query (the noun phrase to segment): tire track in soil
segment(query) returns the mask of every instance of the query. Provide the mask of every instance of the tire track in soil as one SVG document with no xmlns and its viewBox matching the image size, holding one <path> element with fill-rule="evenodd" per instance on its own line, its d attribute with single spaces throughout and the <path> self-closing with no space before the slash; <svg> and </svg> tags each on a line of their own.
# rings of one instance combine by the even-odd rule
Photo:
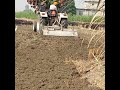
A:
<svg viewBox="0 0 120 90">
<path fill-rule="evenodd" d="M 70 57 L 74 60 L 79 59 L 83 56 L 80 56 L 82 52 L 80 49 L 80 41 L 76 41 L 75 38 L 71 37 L 62 37 L 42 36 L 37 33 L 35 33 L 30 29 L 33 27 L 29 26 L 20 26 L 18 31 L 16 33 L 15 56 L 16 61 L 15 62 L 16 67 L 15 70 L 15 90 L 101 90 L 100 88 L 96 87 L 89 87 L 90 83 L 85 79 L 80 79 L 81 76 L 76 69 L 76 68 L 73 63 L 66 64 L 64 61 Z"/>
</svg>

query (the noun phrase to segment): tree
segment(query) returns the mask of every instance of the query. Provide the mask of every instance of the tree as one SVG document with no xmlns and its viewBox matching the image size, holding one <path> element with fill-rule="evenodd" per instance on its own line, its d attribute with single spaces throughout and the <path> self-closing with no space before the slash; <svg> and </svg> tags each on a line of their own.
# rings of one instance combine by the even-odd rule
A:
<svg viewBox="0 0 120 90">
<path fill-rule="evenodd" d="M 66 11 L 68 13 L 72 14 L 76 14 L 76 9 L 75 5 L 74 0 L 64 0 L 64 5 L 61 9 L 62 11 Z"/>
<path fill-rule="evenodd" d="M 74 0 L 69 0 L 69 2 L 67 2 L 68 7 L 67 8 L 67 12 L 72 14 L 76 14 L 76 9 Z M 66 0 L 66 1 L 67 1 L 68 0 Z"/>
</svg>

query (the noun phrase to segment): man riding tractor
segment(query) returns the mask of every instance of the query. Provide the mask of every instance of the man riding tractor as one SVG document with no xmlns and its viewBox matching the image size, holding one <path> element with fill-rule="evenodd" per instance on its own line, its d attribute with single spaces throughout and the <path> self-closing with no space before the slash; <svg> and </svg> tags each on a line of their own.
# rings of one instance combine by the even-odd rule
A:
<svg viewBox="0 0 120 90">
<path fill-rule="evenodd" d="M 55 3 L 54 1 L 52 5 L 51 3 L 48 13 L 48 21 L 50 26 L 52 26 L 52 25 L 55 21 L 57 18 L 58 12 L 57 8 L 58 2 L 55 1 Z"/>
<path fill-rule="evenodd" d="M 58 0 L 54 0 L 54 1 L 50 6 L 49 4 L 49 9 L 47 9 L 48 0 L 42 0 L 41 2 L 40 0 L 40 5 L 38 5 L 40 8 L 39 7 L 41 19 L 42 24 L 46 26 L 46 25 L 53 26 L 51 25 L 56 24 L 58 22 L 60 26 L 61 21 L 62 22 L 64 21 L 61 19 L 65 19 L 66 18 L 67 20 L 67 16 L 63 17 L 63 15 L 61 18 L 60 14 L 61 15 L 59 9 L 59 8 L 63 7 L 60 5 L 64 3 L 58 2 Z M 60 15 L 58 17 L 58 12 Z M 54 23 L 55 21 L 56 23 Z M 48 14 L 45 14 L 46 13 Z M 45 15 L 47 16 L 44 16 Z"/>
</svg>

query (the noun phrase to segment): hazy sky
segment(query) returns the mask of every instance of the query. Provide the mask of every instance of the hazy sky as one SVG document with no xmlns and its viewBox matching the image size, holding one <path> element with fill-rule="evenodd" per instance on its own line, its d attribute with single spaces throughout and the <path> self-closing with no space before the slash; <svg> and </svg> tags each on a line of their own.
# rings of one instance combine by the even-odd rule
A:
<svg viewBox="0 0 120 90">
<path fill-rule="evenodd" d="M 15 0 L 15 11 L 23 11 L 25 9 L 25 5 L 27 5 L 27 0 Z M 85 0 L 74 0 L 77 2 L 75 4 L 77 8 L 82 7 L 83 7 L 82 2 Z"/>
<path fill-rule="evenodd" d="M 26 3 L 27 5 L 27 0 L 15 0 L 15 11 L 23 11 L 25 8 Z"/>
</svg>

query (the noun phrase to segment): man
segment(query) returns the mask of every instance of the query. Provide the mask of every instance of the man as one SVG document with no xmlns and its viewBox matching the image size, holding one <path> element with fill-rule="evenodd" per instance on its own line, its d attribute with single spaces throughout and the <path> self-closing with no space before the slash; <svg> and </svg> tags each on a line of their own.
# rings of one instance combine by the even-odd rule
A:
<svg viewBox="0 0 120 90">
<path fill-rule="evenodd" d="M 58 2 L 54 1 L 56 2 L 53 2 L 53 4 L 51 4 L 48 12 L 48 16 L 52 15 L 51 14 L 51 11 L 54 10 L 56 10 L 57 13 L 57 9 L 56 5 L 58 5 Z"/>
<path fill-rule="evenodd" d="M 54 1 L 52 5 L 50 5 L 50 10 L 56 10 L 57 12 L 57 8 L 58 2 L 55 1 L 55 3 Z"/>
<path fill-rule="evenodd" d="M 64 4 L 64 0 L 61 0 L 57 1 L 59 0 L 54 0 L 54 2 L 57 2 L 56 8 L 57 6 L 57 11 L 60 12 Z"/>
</svg>

